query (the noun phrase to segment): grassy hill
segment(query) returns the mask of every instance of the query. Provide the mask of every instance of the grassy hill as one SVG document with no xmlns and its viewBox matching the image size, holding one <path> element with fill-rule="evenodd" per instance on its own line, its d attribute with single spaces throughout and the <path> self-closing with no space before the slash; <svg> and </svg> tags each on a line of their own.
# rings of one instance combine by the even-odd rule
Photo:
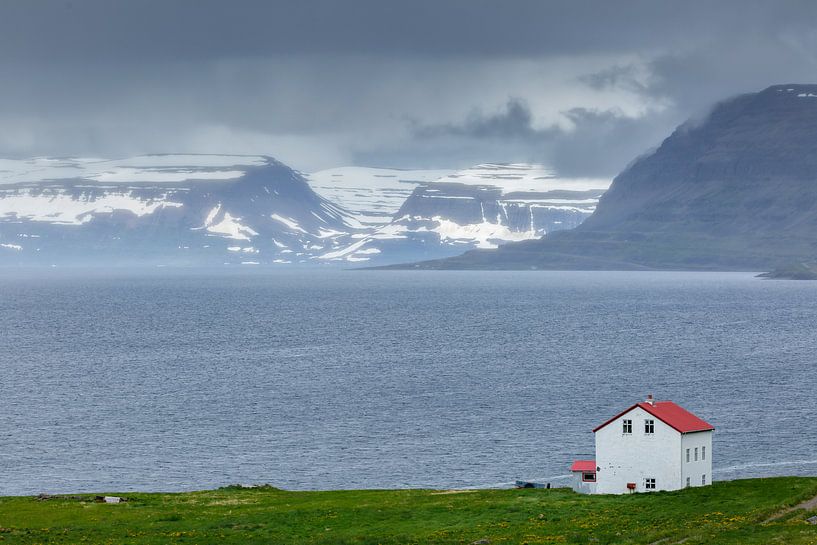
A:
<svg viewBox="0 0 817 545">
<path fill-rule="evenodd" d="M 566 489 L 450 491 L 411 490 L 365 491 L 291 492 L 268 487 L 254 488 L 229 487 L 213 491 L 172 494 L 126 494 L 128 502 L 120 504 L 95 503 L 93 495 L 59 496 L 44 500 L 31 497 L 0 497 L 0 543 L 152 543 L 386 544 L 427 543 L 581 543 L 590 544 L 639 543 L 732 544 L 817 544 L 817 527 L 804 519 L 815 514 L 814 507 L 789 509 L 817 495 L 817 478 L 794 477 L 717 482 L 712 486 L 679 491 L 625 496 L 583 496 Z"/>
</svg>

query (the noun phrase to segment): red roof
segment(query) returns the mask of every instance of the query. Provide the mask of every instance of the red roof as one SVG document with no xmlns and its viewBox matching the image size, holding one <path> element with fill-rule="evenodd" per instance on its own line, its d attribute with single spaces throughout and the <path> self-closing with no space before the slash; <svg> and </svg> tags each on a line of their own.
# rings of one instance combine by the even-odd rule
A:
<svg viewBox="0 0 817 545">
<path fill-rule="evenodd" d="M 715 428 L 710 424 L 671 401 L 657 401 L 652 404 L 644 402 L 638 403 L 632 406 L 608 420 L 593 430 L 594 433 L 625 414 L 638 407 L 642 409 L 681 433 L 688 433 L 714 430 Z"/>
<path fill-rule="evenodd" d="M 571 472 L 595 472 L 597 467 L 595 460 L 575 460 L 570 469 Z"/>
</svg>

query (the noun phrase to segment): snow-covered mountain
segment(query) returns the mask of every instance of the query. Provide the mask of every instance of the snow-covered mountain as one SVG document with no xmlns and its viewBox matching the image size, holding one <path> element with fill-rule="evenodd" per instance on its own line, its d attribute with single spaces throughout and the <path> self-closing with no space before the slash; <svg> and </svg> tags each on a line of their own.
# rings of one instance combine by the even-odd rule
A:
<svg viewBox="0 0 817 545">
<path fill-rule="evenodd" d="M 64 263 L 229 264 L 299 263 L 346 244 L 351 228 L 343 211 L 311 190 L 303 176 L 270 157 L 214 155 L 153 155 L 113 161 L 94 159 L 60 159 L 0 160 L 0 264 Z"/>
<path fill-rule="evenodd" d="M 391 221 L 379 226 L 371 222 L 372 232 L 353 235 L 354 241 L 346 247 L 323 254 L 322 259 L 380 264 L 456 255 L 473 248 L 494 248 L 504 243 L 541 237 L 548 232 L 576 227 L 594 211 L 600 197 L 610 184 L 609 180 L 559 178 L 549 169 L 540 165 L 518 164 L 484 164 L 435 178 L 425 177 L 429 171 L 397 171 L 389 190 L 409 193 L 397 208 L 398 198 L 379 200 L 379 190 L 359 193 L 369 199 L 360 208 L 364 212 L 382 203 L 384 211 L 396 208 Z M 356 169 L 343 175 L 350 186 L 362 187 L 377 174 L 371 169 Z M 362 182 L 354 183 L 350 179 L 357 175 Z M 410 193 L 407 186 L 414 186 Z"/>
<path fill-rule="evenodd" d="M 335 168 L 306 176 L 267 156 L 206 155 L 151 155 L 119 160 L 83 158 L 57 159 L 0 160 L 0 265 L 30 264 L 283 265 L 381 265 L 455 255 L 471 248 L 490 248 L 508 242 L 540 237 L 547 232 L 575 227 L 592 212 L 608 181 L 561 179 L 542 166 L 487 164 L 456 172 L 449 170 L 397 170 L 353 167 Z"/>
</svg>

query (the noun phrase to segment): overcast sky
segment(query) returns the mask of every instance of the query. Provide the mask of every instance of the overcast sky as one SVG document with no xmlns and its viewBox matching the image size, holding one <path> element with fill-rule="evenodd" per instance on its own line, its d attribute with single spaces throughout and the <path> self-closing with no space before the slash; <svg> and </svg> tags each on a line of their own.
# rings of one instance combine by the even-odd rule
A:
<svg viewBox="0 0 817 545">
<path fill-rule="evenodd" d="M 350 164 L 410 168 L 466 166 L 478 162 L 531 161 L 549 163 L 565 176 L 612 176 L 636 156 L 659 144 L 677 124 L 691 116 L 701 116 L 717 100 L 777 83 L 817 83 L 817 1 L 678 1 L 414 0 L 406 1 L 372 0 L 3 0 L 0 4 L 0 152 L 1 156 L 68 155 L 115 157 L 154 152 L 267 153 L 303 171 Z"/>
</svg>

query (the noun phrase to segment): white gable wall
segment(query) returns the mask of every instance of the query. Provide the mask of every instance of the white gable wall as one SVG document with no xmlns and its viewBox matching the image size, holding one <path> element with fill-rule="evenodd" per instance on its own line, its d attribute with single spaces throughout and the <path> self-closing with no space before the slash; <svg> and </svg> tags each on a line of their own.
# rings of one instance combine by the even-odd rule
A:
<svg viewBox="0 0 817 545">
<path fill-rule="evenodd" d="M 690 481 L 690 486 L 702 486 L 702 475 L 706 475 L 706 486 L 712 483 L 712 443 L 713 431 L 701 431 L 682 435 L 682 480 L 683 486 L 686 486 L 686 478 L 689 477 Z M 690 462 L 686 462 L 686 449 L 690 449 Z M 706 458 L 702 459 L 702 447 L 705 447 Z M 698 448 L 698 461 L 695 461 L 695 448 Z"/>
<path fill-rule="evenodd" d="M 636 492 L 645 492 L 645 478 L 656 478 L 656 490 L 675 490 L 683 487 L 682 472 L 682 434 L 639 407 L 635 408 L 606 425 L 595 433 L 596 455 L 596 463 L 598 467 L 596 493 L 620 494 L 628 492 L 627 483 L 636 483 Z M 645 422 L 648 418 L 654 421 L 654 433 L 649 435 L 645 434 Z M 624 434 L 622 424 L 625 419 L 632 420 L 632 434 Z M 711 433 L 707 447 L 707 459 L 711 458 Z"/>
</svg>

